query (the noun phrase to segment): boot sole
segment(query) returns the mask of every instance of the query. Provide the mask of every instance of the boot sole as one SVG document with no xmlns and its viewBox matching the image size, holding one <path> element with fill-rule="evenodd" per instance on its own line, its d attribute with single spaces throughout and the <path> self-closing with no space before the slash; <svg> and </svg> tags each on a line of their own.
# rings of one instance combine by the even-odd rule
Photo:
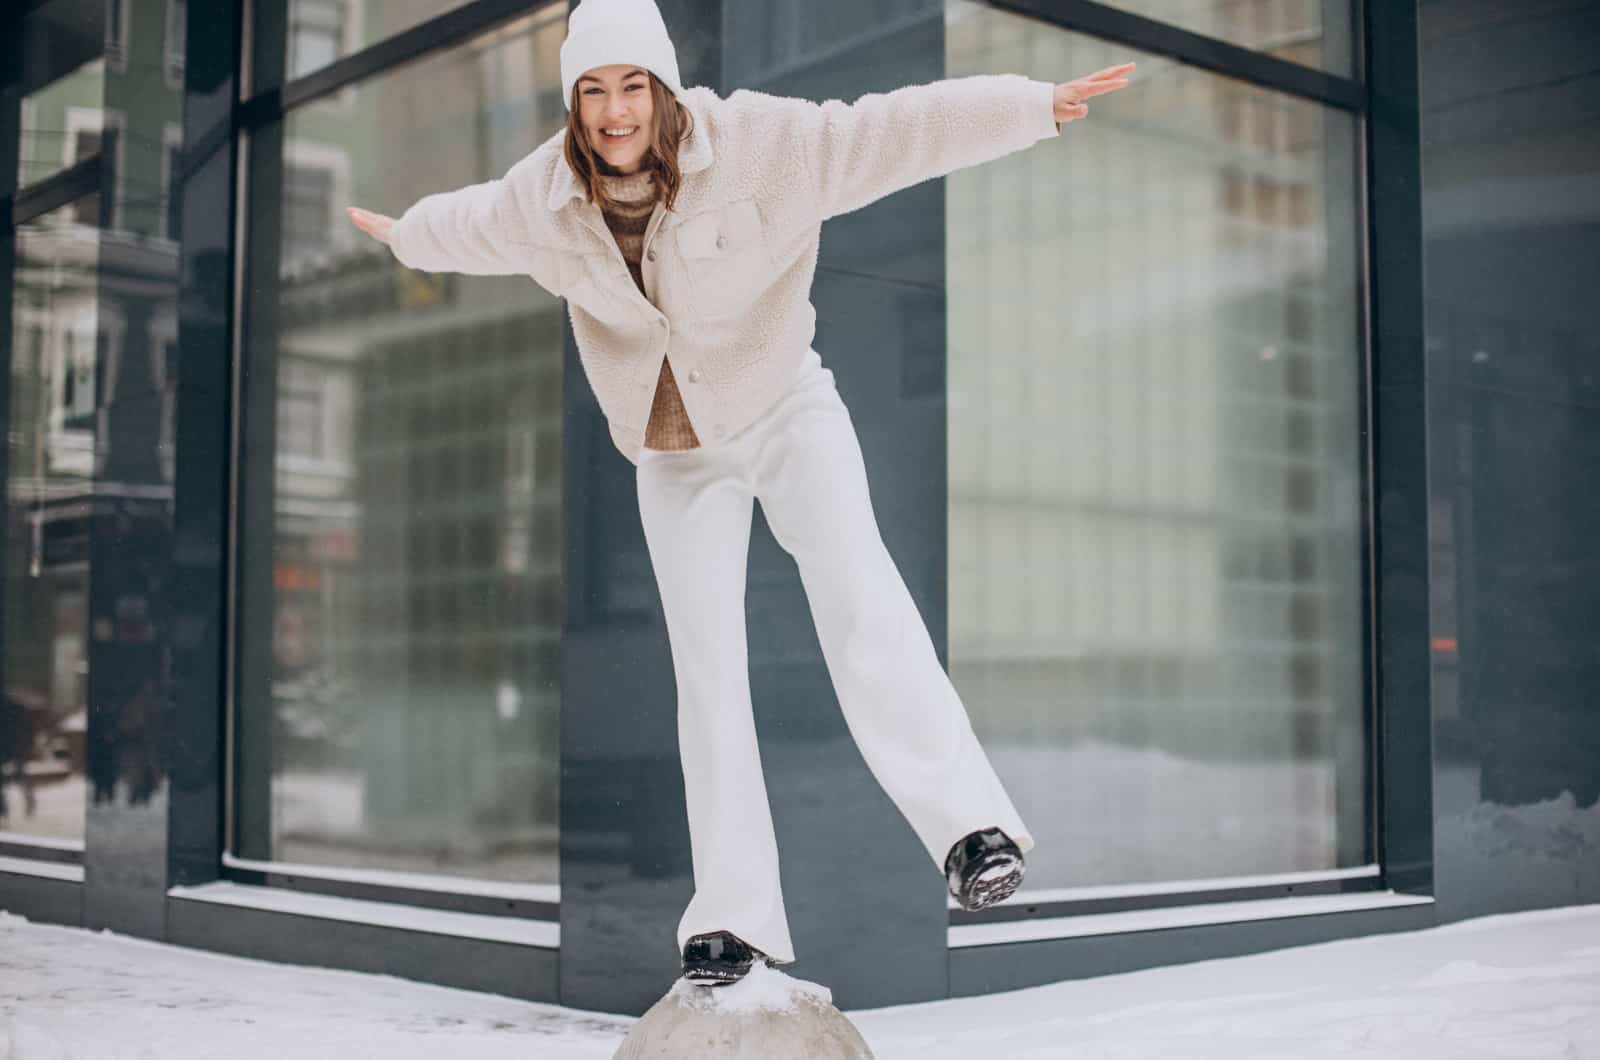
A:
<svg viewBox="0 0 1600 1060">
<path fill-rule="evenodd" d="M 727 985 L 743 979 L 749 973 L 750 968 L 741 969 L 700 966 L 694 966 L 683 969 L 683 977 L 696 985 L 718 986 Z"/>
</svg>

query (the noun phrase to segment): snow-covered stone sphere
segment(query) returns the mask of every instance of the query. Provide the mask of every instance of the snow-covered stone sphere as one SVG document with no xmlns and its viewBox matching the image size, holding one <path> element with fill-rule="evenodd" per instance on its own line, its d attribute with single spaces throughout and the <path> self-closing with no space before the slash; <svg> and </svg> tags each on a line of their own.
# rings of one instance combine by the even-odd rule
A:
<svg viewBox="0 0 1600 1060">
<path fill-rule="evenodd" d="M 832 1004 L 830 990 L 817 984 L 799 980 L 757 961 L 743 980 L 723 986 L 701 986 L 680 977 L 669 992 L 638 1020 L 614 1056 L 614 1060 L 665 1060 L 678 1057 L 723 1060 L 872 1060 L 872 1053 L 855 1027 Z"/>
</svg>

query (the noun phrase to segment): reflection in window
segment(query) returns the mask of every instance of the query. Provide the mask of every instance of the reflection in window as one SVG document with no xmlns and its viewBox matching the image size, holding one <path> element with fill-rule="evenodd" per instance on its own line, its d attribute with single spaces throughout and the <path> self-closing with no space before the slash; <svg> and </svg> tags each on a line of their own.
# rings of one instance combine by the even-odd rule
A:
<svg viewBox="0 0 1600 1060">
<path fill-rule="evenodd" d="M 291 79 L 314 72 L 349 54 L 385 39 L 465 4 L 469 0 L 414 0 L 399 4 L 392 0 L 288 0 L 287 76 Z"/>
<path fill-rule="evenodd" d="M 296 0 L 290 7 L 288 34 L 288 71 L 291 78 L 302 76 L 330 64 L 342 55 L 347 6 L 344 0 Z"/>
<path fill-rule="evenodd" d="M 186 44 L 187 0 L 166 0 L 166 12 L 163 55 L 163 72 L 169 86 L 180 90 L 183 86 Z"/>
<path fill-rule="evenodd" d="M 288 163 L 284 168 L 284 252 L 287 258 L 295 258 L 316 253 L 328 247 L 335 213 L 333 172 L 328 169 L 310 165 Z"/>
<path fill-rule="evenodd" d="M 37 184 L 69 167 L 81 157 L 77 135 L 87 111 L 97 113 L 103 105 L 105 85 L 105 62 L 97 58 L 30 94 L 21 101 L 21 127 L 19 145 L 19 187 Z M 101 121 L 96 117 L 92 126 L 97 129 Z M 69 113 L 74 119 L 69 128 Z"/>
<path fill-rule="evenodd" d="M 106 22 L 105 56 L 112 70 L 119 73 L 127 71 L 128 59 L 130 24 L 129 0 L 105 0 Z"/>
<path fill-rule="evenodd" d="M 87 710 L 87 610 L 96 382 L 97 332 L 96 231 L 71 223 L 79 204 L 70 204 L 18 227 L 10 366 L 11 390 L 7 421 L 4 604 L 6 619 L 0 703 L 0 831 L 31 837 L 82 842 L 91 754 L 85 742 Z"/>
<path fill-rule="evenodd" d="M 1353 124 L 1349 116 L 972 3 L 949 8 L 948 73 L 1012 71 L 1058 81 L 1134 58 L 1139 77 L 1041 145 L 947 179 L 950 675 L 1022 813 L 1039 835 L 1028 884 L 1035 889 L 1333 869 L 1366 863 L 1359 429 Z"/>
<path fill-rule="evenodd" d="M 1352 0 L 1191 0 L 1182 4 L 1165 0 L 1101 0 L 1111 6 L 1290 61 L 1338 75 L 1352 75 Z"/>
<path fill-rule="evenodd" d="M 118 177 L 120 131 L 115 124 L 105 121 L 105 112 L 99 112 L 91 119 L 102 123 L 95 127 L 78 126 L 72 130 L 70 144 L 71 161 L 75 163 L 98 157 L 101 165 L 101 186 L 115 191 L 109 200 L 97 193 L 79 200 L 71 206 L 73 219 L 80 224 L 110 229 L 117 226 L 117 219 L 112 209 L 116 201 L 115 190 L 121 186 Z"/>
<path fill-rule="evenodd" d="M 313 364 L 289 360 L 283 366 L 278 402 L 278 434 L 280 455 L 318 459 L 326 454 L 326 441 L 324 437 L 324 406 L 325 390 L 323 373 Z M 339 410 L 348 416 L 348 408 Z"/>
<path fill-rule="evenodd" d="M 169 122 L 163 129 L 163 159 L 161 200 L 158 207 L 162 221 L 162 236 L 175 242 L 181 239 L 182 196 L 181 192 L 182 134 L 181 126 Z"/>
<path fill-rule="evenodd" d="M 567 11 L 559 4 L 502 27 L 464 46 L 352 86 L 345 101 L 324 100 L 291 112 L 283 128 L 282 185 L 253 206 L 252 240 L 279 240 L 278 285 L 254 287 L 251 298 L 272 298 L 276 335 L 253 329 L 245 387 L 270 379 L 276 439 L 273 451 L 245 448 L 243 478 L 274 483 L 270 512 L 243 511 L 244 523 L 270 527 L 270 534 L 244 535 L 242 567 L 269 570 L 270 599 L 243 598 L 242 678 L 235 709 L 247 734 L 270 732 L 270 738 L 243 740 L 234 853 L 247 858 L 541 883 L 556 882 L 560 614 L 559 543 L 562 305 L 525 277 L 479 277 L 413 272 L 342 218 L 342 206 L 352 202 L 396 216 L 419 197 L 500 176 L 564 121 L 556 62 Z"/>
</svg>

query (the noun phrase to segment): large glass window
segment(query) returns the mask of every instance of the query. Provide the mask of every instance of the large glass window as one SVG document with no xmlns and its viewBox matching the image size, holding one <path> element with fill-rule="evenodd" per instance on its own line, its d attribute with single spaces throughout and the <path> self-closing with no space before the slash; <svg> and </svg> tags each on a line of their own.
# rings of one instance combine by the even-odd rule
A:
<svg viewBox="0 0 1600 1060">
<path fill-rule="evenodd" d="M 252 284 L 245 372 L 246 437 L 261 436 L 253 410 L 272 423 L 273 446 L 246 445 L 241 457 L 241 670 L 235 707 L 242 725 L 234 853 L 247 858 L 545 883 L 557 880 L 560 434 L 563 307 L 529 279 L 412 272 L 345 219 L 343 206 L 354 203 L 395 217 L 420 197 L 499 176 L 564 122 L 556 57 L 565 28 L 566 6 L 555 4 L 457 48 L 348 88 L 339 98 L 291 111 L 281 126 L 281 165 L 259 163 L 280 129 L 256 137 L 251 241 L 277 240 L 276 284 Z"/>
<path fill-rule="evenodd" d="M 0 829 L 31 838 L 83 841 L 91 751 L 87 744 L 89 547 L 94 477 L 95 413 L 99 375 L 98 231 L 79 222 L 79 203 L 70 203 L 18 227 L 13 306 L 7 444 L 4 604 L 4 697 L 0 704 Z M 115 783 L 116 762 L 102 762 L 95 781 L 109 796 Z"/>
<path fill-rule="evenodd" d="M 1110 6 L 1291 61 L 1339 75 L 1351 76 L 1353 65 L 1353 0 L 1100 0 Z"/>
<path fill-rule="evenodd" d="M 1361 345 L 1358 339 L 1356 131 L 1350 115 L 976 4 L 948 7 L 949 74 L 1013 71 L 1058 82 L 1133 58 L 1139 69 L 1130 87 L 1091 103 L 1089 116 L 1029 150 L 947 179 L 950 669 L 981 735 L 1038 841 L 1027 881 L 1032 889 L 1144 883 L 1345 868 L 1368 862 L 1363 674 Z"/>
<path fill-rule="evenodd" d="M 287 75 L 290 80 L 318 70 L 347 55 L 465 4 L 469 0 L 410 0 L 402 3 L 395 0 L 289 0 L 286 52 Z"/>
</svg>

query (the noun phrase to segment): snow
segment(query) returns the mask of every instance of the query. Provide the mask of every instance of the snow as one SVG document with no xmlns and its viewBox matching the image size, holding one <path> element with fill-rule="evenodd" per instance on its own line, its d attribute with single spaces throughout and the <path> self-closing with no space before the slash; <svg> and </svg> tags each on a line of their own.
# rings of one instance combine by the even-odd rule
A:
<svg viewBox="0 0 1600 1060">
<path fill-rule="evenodd" d="M 1390 1057 L 1411 1060 L 1518 1057 L 1600 1060 L 1600 904 L 1478 918 L 1418 932 L 1371 936 L 1242 957 L 1185 964 L 971 998 L 848 1012 L 880 1060 L 932 1060 L 991 1056 L 1020 1060 L 1067 1057 L 1268 1058 Z M 117 935 L 36 923 L 0 912 L 0 1060 L 184 1060 L 228 1055 L 231 1060 L 301 1056 L 393 1058 L 452 1056 L 557 1060 L 612 1056 L 634 1020 L 375 975 L 253 961 Z M 783 1005 L 793 990 L 827 991 L 772 969 L 760 969 L 742 984 L 720 988 L 715 1003 L 747 1008 Z"/>
<path fill-rule="evenodd" d="M 953 948 L 1098 935 L 1108 935 L 1215 924 L 1236 924 L 1246 921 L 1308 916 L 1432 903 L 1432 898 L 1386 890 L 1318 895 L 1314 894 L 1233 901 L 1202 902 L 1173 907 L 1163 907 L 1058 917 L 1030 917 L 1014 920 L 954 925 L 947 929 L 948 944 Z"/>
<path fill-rule="evenodd" d="M 792 977 L 761 962 L 756 962 L 749 973 L 739 982 L 720 986 L 698 985 L 681 978 L 675 981 L 668 994 L 676 997 L 684 1004 L 699 1011 L 735 1013 L 762 1011 L 797 1012 L 803 996 L 813 998 L 825 1005 L 832 1004 L 832 991 L 821 985 Z"/>
<path fill-rule="evenodd" d="M 1581 806 L 1569 788 L 1550 798 L 1514 807 L 1480 801 L 1477 770 L 1435 770 L 1435 876 L 1441 883 L 1440 900 L 1455 918 L 1584 902 L 1600 892 L 1600 800 Z"/>
</svg>

